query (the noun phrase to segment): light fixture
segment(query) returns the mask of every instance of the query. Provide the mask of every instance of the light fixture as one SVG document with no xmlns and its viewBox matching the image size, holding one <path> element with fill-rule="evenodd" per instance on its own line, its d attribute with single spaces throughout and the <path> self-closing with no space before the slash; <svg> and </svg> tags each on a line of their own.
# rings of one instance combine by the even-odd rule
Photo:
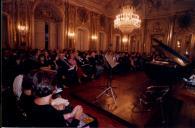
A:
<svg viewBox="0 0 195 128">
<path fill-rule="evenodd" d="M 17 29 L 20 31 L 18 32 L 23 32 L 21 33 L 26 32 L 28 31 L 28 26 L 26 25 L 22 25 L 18 24 Z"/>
<path fill-rule="evenodd" d="M 127 43 L 128 41 L 127 35 L 126 37 L 125 35 L 122 39 L 123 44 L 124 43 Z"/>
<path fill-rule="evenodd" d="M 185 53 L 187 55 L 189 55 L 189 53 L 187 49 Z"/>
<path fill-rule="evenodd" d="M 96 35 L 92 35 L 91 38 L 93 40 L 97 40 L 97 36 Z"/>
<path fill-rule="evenodd" d="M 72 38 L 76 35 L 75 34 L 74 32 L 68 32 L 68 37 Z"/>
<path fill-rule="evenodd" d="M 119 30 L 123 33 L 130 33 L 135 29 L 140 27 L 141 25 L 141 21 L 139 17 L 139 15 L 135 14 L 135 10 L 134 7 L 130 6 L 129 4 L 125 5 L 123 3 L 123 5 L 120 10 L 120 12 L 117 16 L 116 14 L 116 17 L 114 21 L 114 28 L 120 29 Z"/>
<path fill-rule="evenodd" d="M 180 41 L 177 41 L 177 47 L 180 48 L 181 46 L 181 45 Z"/>
</svg>

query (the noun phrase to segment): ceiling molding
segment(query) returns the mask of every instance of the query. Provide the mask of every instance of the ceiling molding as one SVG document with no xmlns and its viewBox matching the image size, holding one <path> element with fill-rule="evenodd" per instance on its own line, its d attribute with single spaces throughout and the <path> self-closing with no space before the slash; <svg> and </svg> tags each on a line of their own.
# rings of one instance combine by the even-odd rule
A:
<svg viewBox="0 0 195 128">
<path fill-rule="evenodd" d="M 158 17 L 166 15 L 170 15 L 171 12 L 173 14 L 178 11 L 187 9 L 192 8 L 194 8 L 195 4 L 195 0 L 133 0 L 131 1 L 136 1 L 138 2 L 138 6 L 136 6 L 136 13 L 137 13 L 144 19 L 150 18 L 153 17 Z M 63 5 L 65 2 L 71 3 L 69 4 L 77 6 L 79 7 L 83 7 L 90 11 L 100 14 L 102 14 L 110 18 L 115 18 L 116 14 L 119 13 L 119 7 L 121 3 L 121 0 L 54 0 L 52 1 L 58 2 L 56 1 L 61 1 L 62 4 L 59 5 Z M 3 3 L 8 3 L 14 1 L 12 0 L 3 0 Z M 43 1 L 41 0 L 28 0 L 33 2 L 38 1 Z M 46 0 L 49 1 L 51 0 Z"/>
<path fill-rule="evenodd" d="M 95 2 L 87 0 L 68 0 L 69 3 L 80 7 L 83 7 L 91 11 L 92 11 L 96 12 L 100 14 L 104 14 L 105 10 L 100 4 L 98 4 Z"/>
</svg>

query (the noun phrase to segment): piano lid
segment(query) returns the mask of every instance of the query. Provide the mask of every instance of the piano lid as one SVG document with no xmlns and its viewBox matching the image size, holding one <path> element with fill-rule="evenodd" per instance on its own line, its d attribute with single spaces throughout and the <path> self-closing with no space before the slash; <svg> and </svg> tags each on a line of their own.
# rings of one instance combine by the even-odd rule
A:
<svg viewBox="0 0 195 128">
<path fill-rule="evenodd" d="M 163 53 L 163 54 L 174 62 L 180 65 L 181 66 L 185 66 L 189 64 L 189 59 L 188 61 L 187 57 L 181 55 L 177 52 L 163 43 L 157 39 L 156 38 L 152 38 L 152 46 L 158 51 Z"/>
</svg>

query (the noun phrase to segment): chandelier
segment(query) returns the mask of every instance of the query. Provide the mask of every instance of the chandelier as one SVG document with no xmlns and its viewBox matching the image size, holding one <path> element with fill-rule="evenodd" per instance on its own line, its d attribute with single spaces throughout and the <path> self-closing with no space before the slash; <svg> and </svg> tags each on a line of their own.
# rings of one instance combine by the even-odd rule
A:
<svg viewBox="0 0 195 128">
<path fill-rule="evenodd" d="M 117 15 L 116 16 L 116 17 L 114 21 L 114 28 L 120 29 L 119 30 L 123 33 L 130 33 L 135 29 L 140 27 L 141 25 L 141 21 L 139 17 L 140 16 L 134 13 L 135 12 L 133 7 L 129 5 L 125 5 L 120 9 L 120 13 Z"/>
</svg>

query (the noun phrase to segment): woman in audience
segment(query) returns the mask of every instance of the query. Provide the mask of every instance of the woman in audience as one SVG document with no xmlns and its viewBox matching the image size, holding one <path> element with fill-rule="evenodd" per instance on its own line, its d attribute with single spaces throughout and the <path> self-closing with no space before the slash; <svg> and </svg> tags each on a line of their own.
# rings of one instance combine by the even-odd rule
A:
<svg viewBox="0 0 195 128">
<path fill-rule="evenodd" d="M 32 72 L 30 73 L 26 75 L 25 74 L 23 78 L 22 89 L 22 94 L 20 99 L 21 103 L 21 106 L 24 111 L 27 115 L 27 117 L 30 117 L 32 108 L 31 109 L 34 97 L 32 95 L 32 88 L 34 84 L 33 83 L 33 76 L 34 72 Z"/>
<path fill-rule="evenodd" d="M 75 52 L 71 53 L 68 59 L 68 61 L 71 65 L 72 66 L 76 68 L 77 75 L 78 77 L 78 81 L 81 82 L 81 78 L 85 77 L 86 79 L 87 76 L 83 71 L 79 65 L 77 65 L 77 62 L 75 58 L 75 53 L 73 53 Z"/>
<path fill-rule="evenodd" d="M 22 54 L 18 54 L 17 56 L 16 54 L 15 60 L 15 64 L 13 64 L 15 72 L 15 75 L 18 75 L 24 70 L 23 67 L 24 69 L 23 64 L 25 58 L 23 57 L 26 57 Z"/>
<path fill-rule="evenodd" d="M 10 77 L 12 84 L 15 77 L 23 71 L 21 70 L 35 69 L 39 68 L 41 66 L 49 66 L 53 69 L 56 69 L 58 73 L 57 72 L 59 80 L 58 78 L 59 83 L 63 83 L 63 85 L 70 84 L 68 85 L 73 85 L 78 83 L 78 76 L 79 78 L 86 77 L 93 78 L 98 76 L 103 72 L 104 68 L 104 60 L 103 58 L 104 54 L 93 51 L 85 51 L 79 54 L 77 52 L 70 50 L 63 50 L 63 52 L 59 52 L 59 50 L 48 51 L 44 50 L 34 49 L 36 50 L 23 51 L 25 50 L 4 50 L 3 54 L 5 54 L 3 58 L 3 67 L 5 67 L 7 71 L 3 70 L 4 74 L 6 74 L 6 79 Z M 128 71 L 131 69 L 130 71 L 134 71 L 138 70 L 143 69 L 143 65 L 146 60 L 147 62 L 147 58 L 150 59 L 155 56 L 156 53 L 147 56 L 146 54 L 131 53 L 117 52 L 114 53 L 110 51 L 110 52 L 105 54 L 108 60 L 115 62 L 116 63 L 113 63 L 118 65 L 113 69 L 116 74 L 121 73 Z M 2 82 L 5 84 L 9 83 L 7 84 L 11 85 L 8 80 L 7 82 Z M 65 82 L 60 82 L 63 81 Z"/>
<path fill-rule="evenodd" d="M 45 73 L 39 73 L 40 78 L 34 78 L 36 83 L 34 87 L 33 88 L 33 94 L 35 97 L 32 107 L 32 126 L 40 126 L 55 127 L 59 126 L 64 127 L 75 127 L 79 125 L 81 114 L 82 116 L 83 111 L 82 107 L 78 105 L 71 111 L 73 112 L 67 112 L 69 113 L 63 111 L 69 104 L 68 100 L 62 99 L 63 98 L 52 99 L 52 95 L 54 94 L 55 90 L 55 86 L 52 85 L 49 79 Z M 70 119 L 73 121 L 68 121 Z"/>
<path fill-rule="evenodd" d="M 93 71 L 93 69 L 92 64 L 91 66 L 86 58 L 86 56 L 84 52 L 81 52 L 77 53 L 79 52 L 74 52 L 75 59 L 77 63 L 77 64 L 83 71 L 88 77 L 90 77 L 96 73 Z"/>
<path fill-rule="evenodd" d="M 16 100 L 19 101 L 22 93 L 22 86 L 23 78 L 23 74 L 20 74 L 16 76 L 13 82 L 13 93 L 15 97 L 16 95 Z"/>
</svg>

